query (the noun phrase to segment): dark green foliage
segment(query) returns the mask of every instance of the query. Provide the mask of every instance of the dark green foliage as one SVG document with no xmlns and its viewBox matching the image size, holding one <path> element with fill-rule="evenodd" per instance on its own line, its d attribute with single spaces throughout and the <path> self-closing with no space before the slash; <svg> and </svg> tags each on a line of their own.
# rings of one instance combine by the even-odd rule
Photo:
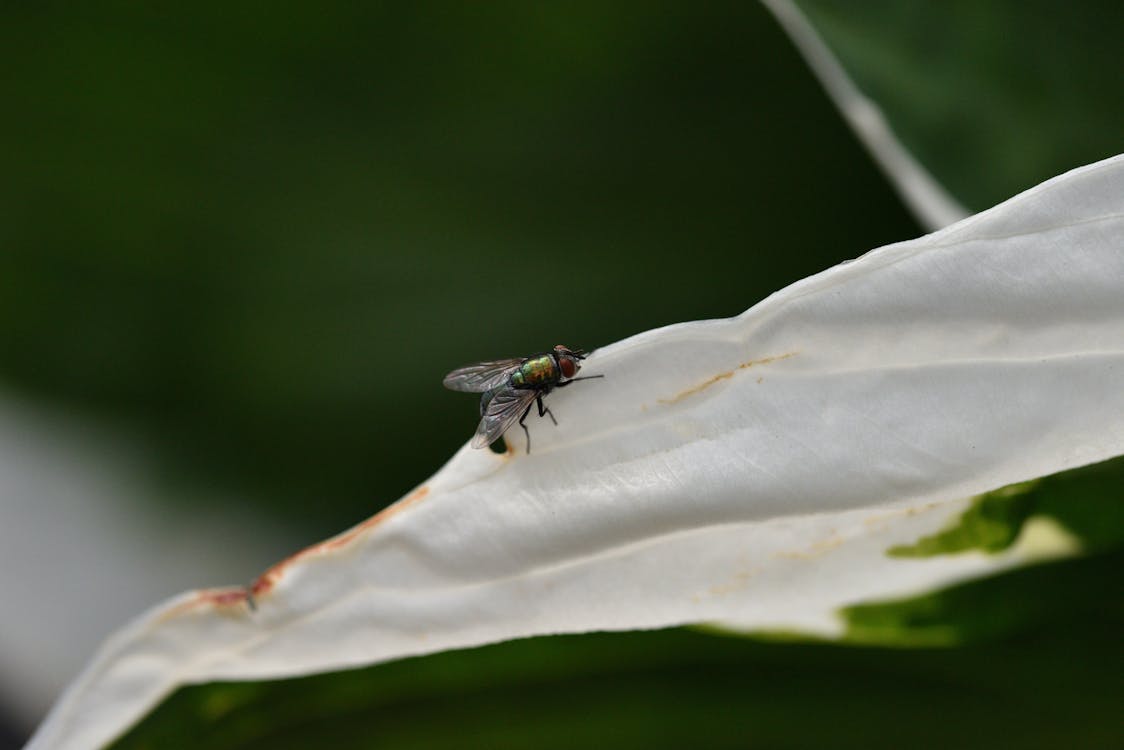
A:
<svg viewBox="0 0 1124 750">
<path fill-rule="evenodd" d="M 1096 618 L 1104 597 L 1120 599 L 1120 587 L 1109 578 L 1100 579 L 1120 557 L 1124 539 L 1124 457 L 981 495 L 951 528 L 907 546 L 891 548 L 887 553 L 902 558 L 955 554 L 974 551 L 999 552 L 1016 542 L 1027 520 L 1037 517 L 1057 522 L 1078 541 L 1084 554 L 1109 553 L 1104 556 L 1012 572 L 989 581 L 972 583 L 896 602 L 869 603 L 845 609 L 849 641 L 890 645 L 952 645 L 1007 635 L 1023 627 L 1026 622 L 1079 617 L 1082 612 Z"/>
<path fill-rule="evenodd" d="M 1118 96 L 1122 60 L 1119 41 L 1120 5 L 1114 0 L 1081 0 L 1060 6 L 1051 0 L 1026 0 L 980 3 L 973 0 L 867 0 L 857 3 L 828 0 L 797 0 L 861 88 L 879 103 L 898 137 L 955 197 L 972 210 L 981 210 L 1066 171 L 1117 154 L 1121 150 L 1120 123 L 1124 121 L 1124 97 Z"/>
</svg>

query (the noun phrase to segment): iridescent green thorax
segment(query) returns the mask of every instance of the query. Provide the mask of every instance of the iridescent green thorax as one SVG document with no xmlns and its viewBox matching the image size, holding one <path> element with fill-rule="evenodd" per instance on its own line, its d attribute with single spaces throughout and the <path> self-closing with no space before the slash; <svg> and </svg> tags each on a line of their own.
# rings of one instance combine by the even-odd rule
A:
<svg viewBox="0 0 1124 750">
<path fill-rule="evenodd" d="M 560 376 L 554 357 L 549 354 L 545 354 L 527 359 L 511 376 L 511 384 L 516 387 L 533 387 L 547 385 L 553 385 L 559 382 Z"/>
</svg>

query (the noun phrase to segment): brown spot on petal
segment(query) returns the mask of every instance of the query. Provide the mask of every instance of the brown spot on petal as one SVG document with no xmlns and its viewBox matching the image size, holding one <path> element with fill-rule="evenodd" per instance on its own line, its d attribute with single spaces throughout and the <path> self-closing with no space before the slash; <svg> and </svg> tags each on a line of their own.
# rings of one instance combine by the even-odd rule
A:
<svg viewBox="0 0 1124 750">
<path fill-rule="evenodd" d="M 664 404 L 673 404 L 708 388 L 721 380 L 732 378 L 734 371 L 727 371 L 714 376 L 698 385 L 683 391 L 669 399 L 659 399 L 658 402 Z"/>
<path fill-rule="evenodd" d="M 248 605 L 252 610 L 249 600 L 247 589 L 240 587 L 224 587 L 226 588 L 205 589 L 194 592 L 192 598 L 180 603 L 165 613 L 160 619 L 164 620 L 183 615 L 190 611 L 205 608 L 211 608 L 226 609 L 236 607 L 243 612 Z"/>
<path fill-rule="evenodd" d="M 751 580 L 759 571 L 755 568 L 738 571 L 726 582 L 710 586 L 707 592 L 711 597 L 720 597 L 739 592 L 747 588 Z"/>
<path fill-rule="evenodd" d="M 308 556 L 322 554 L 348 546 L 363 534 L 425 498 L 429 493 L 429 487 L 422 485 L 408 495 L 362 522 L 336 536 L 305 548 L 274 565 L 261 575 L 249 588 L 250 595 L 255 599 L 259 599 L 268 593 L 281 578 L 286 568 L 296 561 Z"/>
<path fill-rule="evenodd" d="M 931 511 L 946 504 L 941 502 L 930 502 L 918 506 L 914 506 L 883 512 L 867 517 L 864 521 L 864 525 L 873 531 L 880 532 L 891 526 L 895 522 L 904 517 L 910 517 Z"/>
<path fill-rule="evenodd" d="M 223 606 L 240 605 L 246 602 L 247 594 L 246 590 L 242 588 L 229 588 L 227 589 L 217 589 L 206 592 L 209 603 L 215 606 Z"/>
<path fill-rule="evenodd" d="M 828 553 L 842 545 L 846 540 L 833 531 L 829 536 L 814 543 L 807 548 L 802 550 L 795 550 L 779 552 L 774 555 L 775 558 L 806 560 L 812 560 L 820 557 Z"/>
<path fill-rule="evenodd" d="M 697 385 L 683 391 L 668 399 L 658 399 L 659 404 L 671 405 L 700 392 L 720 381 L 731 378 L 737 371 L 750 368 L 755 366 L 767 364 L 795 356 L 797 352 L 793 351 L 786 354 L 746 361 L 740 364 L 733 370 L 720 373 Z"/>
</svg>

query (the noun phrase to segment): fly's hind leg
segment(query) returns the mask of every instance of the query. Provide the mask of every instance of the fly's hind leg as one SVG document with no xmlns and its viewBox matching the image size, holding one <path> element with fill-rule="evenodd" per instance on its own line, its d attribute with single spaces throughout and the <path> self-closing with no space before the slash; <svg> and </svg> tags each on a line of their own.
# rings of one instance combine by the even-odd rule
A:
<svg viewBox="0 0 1124 750">
<path fill-rule="evenodd" d="M 537 398 L 536 401 L 538 408 L 538 414 L 541 419 L 544 415 L 549 415 L 554 425 L 557 426 L 557 422 L 553 414 L 550 409 L 544 406 L 541 393 Z"/>
<path fill-rule="evenodd" d="M 520 418 L 518 423 L 524 430 L 526 438 L 526 452 L 529 456 L 531 442 L 529 430 L 525 423 L 525 421 L 530 412 L 531 406 L 534 404 L 528 404 Z M 541 410 L 541 398 L 538 398 L 540 408 Z"/>
<path fill-rule="evenodd" d="M 534 403 L 527 406 L 520 418 L 518 423 L 523 429 L 525 433 L 527 441 L 527 454 L 530 454 L 530 443 L 531 445 L 529 430 L 525 421 L 530 412 L 532 405 L 537 405 L 538 409 L 538 415 L 540 418 L 548 414 L 556 427 L 558 423 L 550 409 L 544 406 L 541 393 L 536 398 Z"/>
</svg>

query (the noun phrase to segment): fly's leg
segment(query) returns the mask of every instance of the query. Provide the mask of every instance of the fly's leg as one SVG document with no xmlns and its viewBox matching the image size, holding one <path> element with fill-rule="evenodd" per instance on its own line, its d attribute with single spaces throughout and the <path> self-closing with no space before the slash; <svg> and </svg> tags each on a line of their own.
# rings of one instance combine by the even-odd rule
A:
<svg viewBox="0 0 1124 750">
<path fill-rule="evenodd" d="M 600 378 L 604 378 L 604 375 L 595 375 L 591 376 L 585 376 L 573 378 L 564 382 L 559 383 L 554 386 L 556 388 L 561 388 L 578 381 Z"/>
<path fill-rule="evenodd" d="M 518 422 L 518 423 L 524 430 L 526 438 L 526 452 L 529 456 L 530 451 L 531 439 L 530 440 L 529 430 L 525 423 L 525 420 L 529 414 L 532 404 L 528 404 Z M 541 397 L 538 399 L 540 408 L 541 410 Z"/>
<path fill-rule="evenodd" d="M 557 422 L 550 409 L 544 406 L 541 394 L 536 399 L 538 410 L 538 414 L 541 419 L 544 415 L 549 415 L 554 425 L 557 426 Z"/>
<path fill-rule="evenodd" d="M 527 454 L 529 454 L 531 441 L 529 431 L 525 421 L 528 416 L 533 405 L 537 405 L 538 411 L 538 415 L 540 418 L 548 414 L 556 427 L 558 423 L 550 409 L 544 406 L 541 393 L 539 394 L 533 403 L 529 404 L 519 419 L 518 423 L 523 429 L 525 433 L 527 441 Z"/>
</svg>

